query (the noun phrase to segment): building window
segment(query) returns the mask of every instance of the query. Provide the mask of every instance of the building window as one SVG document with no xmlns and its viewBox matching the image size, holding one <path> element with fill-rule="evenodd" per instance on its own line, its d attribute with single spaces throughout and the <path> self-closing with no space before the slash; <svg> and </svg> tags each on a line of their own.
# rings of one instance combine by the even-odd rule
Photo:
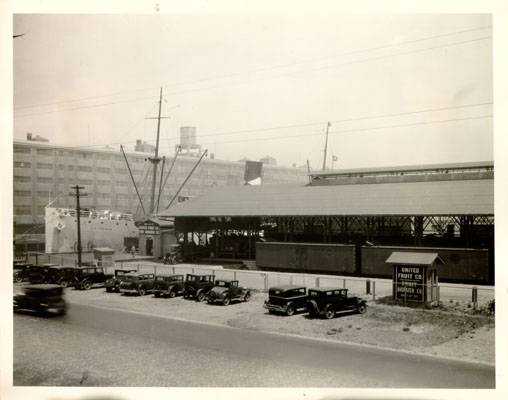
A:
<svg viewBox="0 0 508 400">
<path fill-rule="evenodd" d="M 24 147 L 14 146 L 14 150 L 13 148 L 14 153 L 23 154 L 30 154 L 31 152 L 31 148 L 27 147 Z"/>
<path fill-rule="evenodd" d="M 53 169 L 53 164 L 47 163 L 37 163 L 37 168 L 40 169 Z"/>
<path fill-rule="evenodd" d="M 30 176 L 14 176 L 14 182 L 31 182 L 31 180 L 32 180 Z"/>
<path fill-rule="evenodd" d="M 14 193 L 15 196 L 30 197 L 32 193 L 31 191 L 25 190 L 15 190 Z"/>
<path fill-rule="evenodd" d="M 14 163 L 14 167 L 17 168 L 31 168 L 31 163 L 29 162 L 21 162 L 15 161 Z"/>
<path fill-rule="evenodd" d="M 54 150 L 50 149 L 37 149 L 37 151 L 36 151 L 38 155 L 52 155 L 54 154 Z"/>
<path fill-rule="evenodd" d="M 37 177 L 37 182 L 40 183 L 53 183 L 53 178 L 49 177 Z"/>
<path fill-rule="evenodd" d="M 15 206 L 14 209 L 14 214 L 17 215 L 31 215 L 31 206 L 25 205 L 21 205 L 19 206 Z"/>
</svg>

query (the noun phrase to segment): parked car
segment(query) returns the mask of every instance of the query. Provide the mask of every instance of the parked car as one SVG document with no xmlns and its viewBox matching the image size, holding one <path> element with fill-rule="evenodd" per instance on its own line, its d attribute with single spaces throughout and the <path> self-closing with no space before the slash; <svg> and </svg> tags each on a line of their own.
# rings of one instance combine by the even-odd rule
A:
<svg viewBox="0 0 508 400">
<path fill-rule="evenodd" d="M 216 280 L 214 286 L 208 293 L 206 298 L 208 303 L 220 302 L 224 305 L 229 305 L 231 301 L 240 300 L 249 301 L 251 297 L 251 292 L 250 290 L 240 286 L 238 280 Z"/>
<path fill-rule="evenodd" d="M 63 266 L 61 267 L 55 267 L 57 272 L 55 272 L 55 281 L 50 283 L 55 283 L 61 286 L 66 287 L 74 285 L 76 274 L 76 272 L 80 270 L 76 267 Z"/>
<path fill-rule="evenodd" d="M 133 294 L 134 293 L 143 296 L 148 293 L 153 291 L 154 288 L 155 276 L 153 273 L 131 273 L 125 275 L 120 283 L 120 292 Z"/>
<path fill-rule="evenodd" d="M 269 288 L 268 299 L 264 304 L 264 307 L 271 313 L 282 313 L 291 316 L 300 311 L 305 311 L 307 308 L 307 299 L 308 299 L 306 287 L 294 285 L 282 285 L 280 286 Z"/>
<path fill-rule="evenodd" d="M 46 264 L 35 264 L 30 266 L 28 272 L 28 281 L 32 284 L 52 283 L 51 280 L 51 275 L 50 268 L 59 266 L 59 264 L 52 264 L 48 263 Z"/>
<path fill-rule="evenodd" d="M 25 263 L 14 263 L 13 266 L 13 282 L 19 283 L 28 280 L 29 271 L 31 266 L 31 264 Z"/>
<path fill-rule="evenodd" d="M 348 296 L 348 289 L 344 289 L 331 287 L 332 288 L 317 288 L 309 289 L 308 310 L 311 317 L 323 316 L 328 319 L 333 318 L 337 312 L 354 311 L 361 313 L 365 313 L 367 305 L 365 300 L 355 296 Z"/>
<path fill-rule="evenodd" d="M 23 293 L 14 296 L 13 303 L 14 312 L 20 312 L 24 311 L 38 313 L 48 315 L 61 315 L 65 314 L 67 306 L 63 296 L 63 292 L 64 288 L 62 286 L 53 284 L 31 284 L 23 287 Z"/>
<path fill-rule="evenodd" d="M 213 275 L 201 275 L 187 274 L 185 283 L 185 287 L 184 298 L 195 298 L 196 300 L 201 302 L 205 300 L 208 293 L 214 286 L 215 276 Z"/>
<path fill-rule="evenodd" d="M 114 276 L 108 278 L 104 283 L 107 292 L 120 292 L 120 284 L 126 275 L 137 271 L 135 269 L 127 270 L 119 269 L 115 269 L 114 274 Z"/>
<path fill-rule="evenodd" d="M 156 297 L 164 296 L 172 298 L 179 294 L 183 294 L 185 290 L 184 275 L 170 275 L 168 276 L 156 276 L 154 285 L 153 292 Z"/>
<path fill-rule="evenodd" d="M 107 278 L 102 267 L 90 266 L 86 266 L 88 267 L 76 268 L 74 275 L 74 288 L 78 289 L 90 290 L 93 286 L 98 287 L 103 287 Z"/>
</svg>

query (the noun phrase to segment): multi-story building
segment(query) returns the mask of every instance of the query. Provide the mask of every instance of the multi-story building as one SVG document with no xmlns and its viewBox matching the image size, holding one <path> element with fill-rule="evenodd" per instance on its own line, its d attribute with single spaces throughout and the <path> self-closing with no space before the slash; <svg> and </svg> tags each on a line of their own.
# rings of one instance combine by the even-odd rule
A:
<svg viewBox="0 0 508 400">
<path fill-rule="evenodd" d="M 13 156 L 13 177 L 14 233 L 44 233 L 44 224 L 45 208 L 51 201 L 53 207 L 75 207 L 75 199 L 71 186 L 76 185 L 84 186 L 81 204 L 82 208 L 108 209 L 136 215 L 142 214 L 138 198 L 123 155 L 120 150 L 67 147 L 32 141 L 14 141 Z M 228 186 L 244 184 L 245 163 L 204 158 L 179 194 L 183 197 L 192 197 L 202 194 L 211 186 Z M 145 206 L 148 212 L 152 175 L 152 167 L 148 158 L 150 154 L 130 151 L 126 155 Z M 160 198 L 160 212 L 167 206 L 196 163 L 198 159 L 179 155 Z M 263 183 L 307 183 L 306 169 L 302 169 L 267 165 L 263 169 Z M 164 169 L 164 178 L 173 160 L 173 156 L 165 158 Z M 156 185 L 158 189 L 163 162 L 159 165 Z"/>
</svg>

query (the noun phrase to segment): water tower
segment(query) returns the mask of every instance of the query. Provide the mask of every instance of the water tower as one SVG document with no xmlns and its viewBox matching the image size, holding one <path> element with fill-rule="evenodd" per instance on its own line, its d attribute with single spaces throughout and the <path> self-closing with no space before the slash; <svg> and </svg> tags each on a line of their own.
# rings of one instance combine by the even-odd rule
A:
<svg viewBox="0 0 508 400">
<path fill-rule="evenodd" d="M 180 144 L 175 147 L 175 153 L 180 145 L 182 155 L 196 156 L 201 156 L 201 145 L 197 144 L 197 140 L 196 127 L 180 127 Z"/>
</svg>

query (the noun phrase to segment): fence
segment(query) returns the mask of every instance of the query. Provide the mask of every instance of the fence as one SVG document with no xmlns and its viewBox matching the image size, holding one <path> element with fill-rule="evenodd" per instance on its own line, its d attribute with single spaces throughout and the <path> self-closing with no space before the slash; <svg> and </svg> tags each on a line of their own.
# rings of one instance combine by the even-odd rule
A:
<svg viewBox="0 0 508 400">
<path fill-rule="evenodd" d="M 186 274 L 214 274 L 216 279 L 230 279 L 239 280 L 241 285 L 253 289 L 266 291 L 270 287 L 284 285 L 299 285 L 307 287 L 334 287 L 347 288 L 351 294 L 374 300 L 383 297 L 391 297 L 393 293 L 393 282 L 388 279 L 377 279 L 308 274 L 242 270 L 225 269 L 219 266 L 208 266 L 183 264 L 169 265 L 147 262 L 124 262 L 104 268 L 107 274 L 113 274 L 115 269 L 133 269 L 140 272 L 153 273 L 157 275 Z M 493 287 L 451 284 L 433 285 L 429 288 L 443 305 L 451 303 L 479 307 L 486 306 L 488 302 L 494 299 L 495 292 Z M 425 290 L 426 286 L 421 288 Z"/>
</svg>

